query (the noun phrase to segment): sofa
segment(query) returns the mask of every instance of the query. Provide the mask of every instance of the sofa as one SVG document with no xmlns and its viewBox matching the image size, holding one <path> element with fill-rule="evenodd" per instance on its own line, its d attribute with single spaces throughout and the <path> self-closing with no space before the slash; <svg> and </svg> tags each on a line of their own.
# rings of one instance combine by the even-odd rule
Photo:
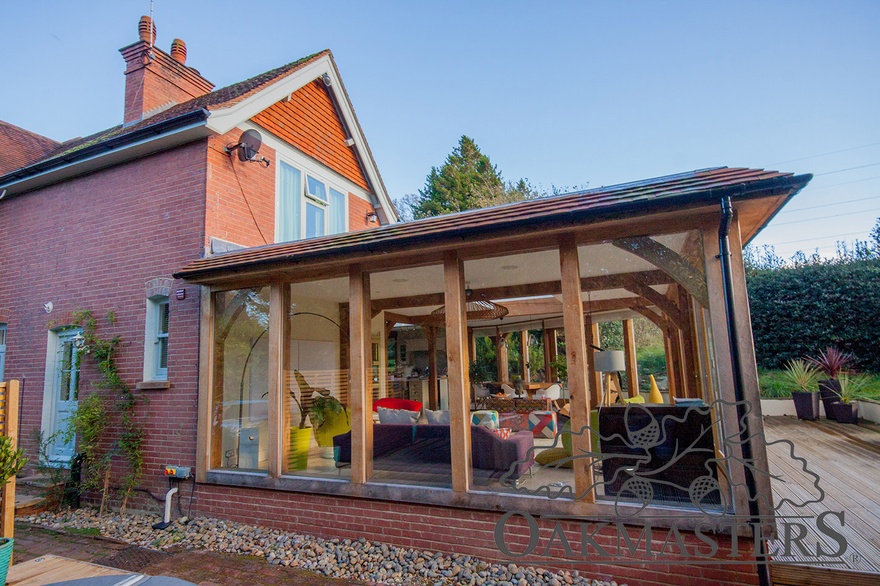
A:
<svg viewBox="0 0 880 586">
<path fill-rule="evenodd" d="M 441 425 L 374 424 L 373 429 L 373 446 L 374 468 L 382 469 L 383 460 L 406 465 L 449 465 L 451 461 L 450 425 Z M 489 428 L 471 425 L 471 444 L 474 469 L 488 471 L 492 477 L 499 478 L 511 470 L 510 480 L 517 480 L 527 472 L 534 462 L 534 437 L 529 431 L 513 433 L 508 439 L 503 439 Z M 351 462 L 351 432 L 333 437 L 337 467 L 348 467 Z"/>
</svg>

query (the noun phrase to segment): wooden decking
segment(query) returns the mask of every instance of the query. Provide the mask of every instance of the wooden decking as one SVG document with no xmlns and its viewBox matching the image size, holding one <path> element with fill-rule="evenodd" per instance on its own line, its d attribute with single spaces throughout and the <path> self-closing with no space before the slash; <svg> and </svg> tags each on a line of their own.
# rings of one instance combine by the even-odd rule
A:
<svg viewBox="0 0 880 586">
<path fill-rule="evenodd" d="M 132 573 L 84 562 L 51 555 L 46 555 L 23 563 L 12 566 L 9 571 L 6 584 L 10 586 L 38 586 L 56 583 L 63 581 L 110 576 L 116 576 L 120 578 L 119 582 L 101 582 L 105 584 L 122 584 L 126 576 L 128 584 L 132 582 L 131 578 L 138 576 Z"/>
<path fill-rule="evenodd" d="M 808 422 L 789 417 L 770 417 L 764 419 L 765 435 L 769 443 L 779 440 L 790 440 L 794 445 L 794 456 L 806 459 L 806 473 L 802 463 L 791 456 L 788 445 L 782 444 L 769 445 L 768 452 L 771 473 L 781 478 L 772 480 L 774 499 L 780 516 L 812 517 L 794 520 L 810 527 L 803 542 L 805 549 L 815 555 L 817 544 L 821 542 L 826 553 L 836 551 L 837 544 L 817 530 L 815 518 L 825 511 L 844 512 L 844 527 L 840 529 L 837 519 L 830 517 L 827 522 L 846 538 L 847 548 L 838 564 L 813 562 L 799 547 L 794 546 L 784 551 L 781 541 L 771 543 L 770 548 L 774 560 L 773 571 L 775 584 L 844 584 L 851 586 L 866 584 L 880 584 L 880 463 L 880 426 L 846 425 L 828 421 Z M 781 518 L 776 522 L 779 535 L 784 535 L 786 519 Z"/>
</svg>

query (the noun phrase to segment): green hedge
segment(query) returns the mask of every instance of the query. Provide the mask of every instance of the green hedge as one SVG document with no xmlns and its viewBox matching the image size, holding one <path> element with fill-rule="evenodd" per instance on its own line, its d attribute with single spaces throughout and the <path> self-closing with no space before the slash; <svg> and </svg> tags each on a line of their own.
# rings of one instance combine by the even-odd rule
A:
<svg viewBox="0 0 880 586">
<path fill-rule="evenodd" d="M 814 354 L 830 345 L 852 353 L 861 369 L 880 373 L 880 260 L 873 259 L 842 263 L 812 264 L 790 268 L 749 270 L 748 281 L 751 314 L 757 357 L 759 366 L 766 369 L 781 369 L 788 360 Z"/>
</svg>

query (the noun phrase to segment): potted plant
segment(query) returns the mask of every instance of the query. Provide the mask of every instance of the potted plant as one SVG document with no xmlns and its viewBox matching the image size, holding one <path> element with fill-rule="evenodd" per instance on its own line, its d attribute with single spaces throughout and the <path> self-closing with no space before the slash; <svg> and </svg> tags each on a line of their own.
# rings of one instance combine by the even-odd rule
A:
<svg viewBox="0 0 880 586">
<path fill-rule="evenodd" d="M 311 429 L 306 426 L 306 412 L 300 399 L 292 388 L 289 392 L 291 397 L 298 406 L 300 415 L 300 420 L 297 427 L 290 427 L 289 462 L 289 470 L 303 470 L 307 468 L 311 433 Z"/>
<path fill-rule="evenodd" d="M 850 367 L 853 361 L 852 355 L 842 352 L 831 345 L 824 352 L 820 352 L 818 356 L 806 359 L 829 378 L 818 381 L 819 392 L 826 414 L 826 419 L 832 419 L 832 404 L 838 400 L 840 388 L 837 378 L 840 373 Z"/>
<path fill-rule="evenodd" d="M 815 387 L 819 372 L 818 368 L 801 359 L 789 361 L 784 371 L 784 376 L 796 389 L 791 392 L 798 419 L 807 420 L 817 420 L 819 416 L 819 395 Z"/>
<path fill-rule="evenodd" d="M 0 485 L 4 485 L 20 471 L 27 461 L 22 450 L 15 448 L 11 438 L 4 436 L 0 436 Z M 14 541 L 12 537 L 2 537 L 0 540 L 0 584 L 5 584 L 8 570 L 10 565 Z"/>
<path fill-rule="evenodd" d="M 859 376 L 851 376 L 845 373 L 843 373 L 838 380 L 840 390 L 837 401 L 832 404 L 832 413 L 835 420 L 840 423 L 855 424 L 858 422 L 858 402 L 855 400 L 859 398 L 860 393 L 866 382 L 866 378 Z"/>
<path fill-rule="evenodd" d="M 335 396 L 317 394 L 313 396 L 309 411 L 309 416 L 318 445 L 323 448 L 333 448 L 333 436 L 347 432 L 350 428 L 350 422 L 349 413 Z"/>
</svg>

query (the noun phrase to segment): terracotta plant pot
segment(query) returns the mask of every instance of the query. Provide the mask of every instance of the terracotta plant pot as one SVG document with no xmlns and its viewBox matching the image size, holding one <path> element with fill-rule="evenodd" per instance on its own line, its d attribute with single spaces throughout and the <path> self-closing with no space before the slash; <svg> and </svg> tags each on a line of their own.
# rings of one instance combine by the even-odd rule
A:
<svg viewBox="0 0 880 586">
<path fill-rule="evenodd" d="M 826 379 L 818 381 L 819 390 L 819 394 L 825 409 L 826 419 L 833 420 L 833 403 L 839 401 L 840 385 L 839 381 L 835 379 Z"/>
<path fill-rule="evenodd" d="M 832 408 L 836 421 L 840 423 L 851 424 L 858 424 L 858 402 L 845 403 L 837 402 L 832 405 Z"/>
<path fill-rule="evenodd" d="M 792 396 L 798 419 L 812 421 L 819 419 L 819 393 L 800 391 L 793 391 Z"/>
</svg>

